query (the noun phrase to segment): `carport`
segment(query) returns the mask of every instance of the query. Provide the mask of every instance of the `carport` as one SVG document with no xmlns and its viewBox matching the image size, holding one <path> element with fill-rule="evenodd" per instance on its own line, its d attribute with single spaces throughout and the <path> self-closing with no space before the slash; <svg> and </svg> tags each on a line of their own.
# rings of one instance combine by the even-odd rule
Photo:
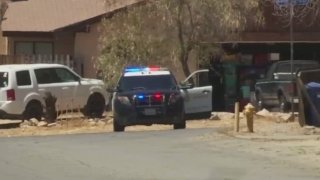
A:
<svg viewBox="0 0 320 180">
<path fill-rule="evenodd" d="M 225 70 L 225 80 L 226 94 L 226 109 L 232 111 L 234 102 L 240 97 L 240 104 L 244 105 L 248 102 L 253 100 L 254 85 L 257 80 L 261 78 L 266 71 L 269 65 L 276 61 L 286 60 L 290 60 L 290 41 L 242 41 L 236 42 L 222 42 L 222 48 L 225 50 L 226 54 L 223 59 L 223 62 Z M 320 41 L 294 41 L 294 60 L 313 60 L 320 61 Z M 240 92 L 240 94 L 236 93 Z"/>
</svg>

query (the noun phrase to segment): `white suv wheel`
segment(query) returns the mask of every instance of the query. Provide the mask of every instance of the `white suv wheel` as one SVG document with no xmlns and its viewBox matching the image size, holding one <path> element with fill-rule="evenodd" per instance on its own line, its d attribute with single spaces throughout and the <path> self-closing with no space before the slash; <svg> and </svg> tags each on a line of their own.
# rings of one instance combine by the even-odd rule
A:
<svg viewBox="0 0 320 180">
<path fill-rule="evenodd" d="M 22 118 L 27 119 L 35 118 L 40 121 L 41 119 L 43 114 L 43 110 L 40 102 L 34 101 L 33 101 L 29 103 L 26 108 L 24 113 L 24 117 Z"/>
</svg>

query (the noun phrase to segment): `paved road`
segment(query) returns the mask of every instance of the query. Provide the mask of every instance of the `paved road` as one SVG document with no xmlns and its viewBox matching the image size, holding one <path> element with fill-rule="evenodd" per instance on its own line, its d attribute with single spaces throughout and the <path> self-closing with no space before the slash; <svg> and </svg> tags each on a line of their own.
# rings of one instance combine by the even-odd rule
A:
<svg viewBox="0 0 320 180">
<path fill-rule="evenodd" d="M 59 136 L 41 137 L 0 138 L 1 149 L 0 158 L 0 180 L 97 180 L 135 179 L 139 180 L 156 179 L 188 179 L 193 180 L 197 179 L 212 180 L 244 180 L 257 179 L 262 180 L 279 179 L 283 180 L 288 179 L 293 180 L 320 179 L 319 170 L 305 167 L 299 164 L 294 164 L 281 160 L 269 158 L 265 156 L 241 152 L 234 148 L 228 148 L 227 144 L 235 144 L 243 140 L 241 149 L 246 144 L 244 140 L 227 139 L 217 137 L 205 140 L 207 136 L 215 136 L 213 129 L 188 129 L 176 131 L 171 130 L 167 131 L 132 132 Z"/>
</svg>

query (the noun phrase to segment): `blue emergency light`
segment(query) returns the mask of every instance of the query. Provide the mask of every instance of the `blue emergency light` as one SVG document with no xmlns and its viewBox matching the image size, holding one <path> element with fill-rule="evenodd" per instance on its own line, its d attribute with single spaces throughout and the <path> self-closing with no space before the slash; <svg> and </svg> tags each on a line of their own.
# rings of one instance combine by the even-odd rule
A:
<svg viewBox="0 0 320 180">
<path fill-rule="evenodd" d="M 126 67 L 124 71 L 127 72 L 139 72 L 143 71 L 144 67 L 136 66 L 129 66 L 131 67 Z"/>
</svg>

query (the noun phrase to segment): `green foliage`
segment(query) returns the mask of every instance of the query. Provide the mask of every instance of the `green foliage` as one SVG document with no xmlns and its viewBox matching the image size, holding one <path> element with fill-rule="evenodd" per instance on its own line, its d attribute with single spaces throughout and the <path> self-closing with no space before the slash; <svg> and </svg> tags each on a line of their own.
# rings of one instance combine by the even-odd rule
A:
<svg viewBox="0 0 320 180">
<path fill-rule="evenodd" d="M 248 21 L 256 21 L 261 20 L 259 12 L 259 0 L 150 0 L 145 3 L 132 7 L 126 9 L 115 14 L 111 17 L 106 17 L 103 30 L 104 33 L 101 39 L 101 55 L 98 61 L 98 67 L 104 70 L 108 82 L 114 83 L 118 77 L 122 67 L 129 65 L 140 65 L 157 64 L 171 67 L 178 64 L 182 67 L 183 71 L 186 76 L 190 73 L 188 63 L 192 58 L 191 54 L 201 54 L 200 60 L 207 61 L 212 54 L 220 51 L 219 46 L 216 42 L 238 38 L 238 34 L 244 30 Z M 256 17 L 252 17 L 254 13 Z"/>
<path fill-rule="evenodd" d="M 1 26 L 3 19 L 4 21 L 4 16 L 8 8 L 8 2 L 4 0 L 0 0 L 0 24 Z"/>
<path fill-rule="evenodd" d="M 273 15 L 279 18 L 279 19 L 285 26 L 289 26 L 291 19 L 290 17 L 291 15 L 293 20 L 295 24 L 311 26 L 315 24 L 316 24 L 320 17 L 320 0 L 308 0 L 306 4 L 294 4 L 295 0 L 292 0 L 292 11 L 291 13 L 290 3 L 286 4 L 278 5 L 275 0 L 264 0 L 260 1 L 262 2 L 264 6 L 271 6 L 273 9 Z"/>
</svg>

